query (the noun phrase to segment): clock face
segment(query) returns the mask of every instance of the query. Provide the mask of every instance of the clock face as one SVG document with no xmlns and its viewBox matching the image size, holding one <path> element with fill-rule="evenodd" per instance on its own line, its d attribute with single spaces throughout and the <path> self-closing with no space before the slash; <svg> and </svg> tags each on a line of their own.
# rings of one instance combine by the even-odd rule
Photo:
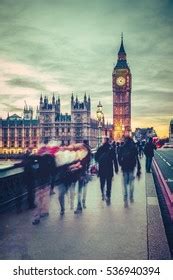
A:
<svg viewBox="0 0 173 280">
<path fill-rule="evenodd" d="M 125 78 L 121 76 L 119 76 L 116 80 L 117 85 L 119 86 L 123 86 L 125 83 Z"/>
</svg>

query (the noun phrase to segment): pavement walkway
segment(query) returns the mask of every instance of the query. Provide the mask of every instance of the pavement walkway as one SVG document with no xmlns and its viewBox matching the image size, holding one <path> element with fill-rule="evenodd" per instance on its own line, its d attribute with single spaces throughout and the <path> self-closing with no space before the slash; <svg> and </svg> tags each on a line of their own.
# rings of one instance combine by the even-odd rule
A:
<svg viewBox="0 0 173 280">
<path fill-rule="evenodd" d="M 74 210 L 70 210 L 70 197 L 66 195 L 66 211 L 64 216 L 60 216 L 60 212 L 58 200 L 58 189 L 55 189 L 56 194 L 51 197 L 50 213 L 49 217 L 42 219 L 39 225 L 33 226 L 31 222 L 32 218 L 32 213 L 28 210 L 19 214 L 13 213 L 5 213 L 0 215 L 0 259 L 53 259 L 57 260 L 64 259 L 98 259 L 140 259 L 145 260 L 150 258 L 150 243 L 152 248 L 154 248 L 150 239 L 157 239 L 154 229 L 148 231 L 148 224 L 152 225 L 152 220 L 148 219 L 148 213 L 152 215 L 157 215 L 156 212 L 148 211 L 147 200 L 151 207 L 154 200 L 147 198 L 146 179 L 144 169 L 144 163 L 142 159 L 142 176 L 139 182 L 136 178 L 135 185 L 134 203 L 130 204 L 128 208 L 124 208 L 122 189 L 122 176 L 121 172 L 113 178 L 112 195 L 111 205 L 107 206 L 105 201 L 101 201 L 101 196 L 98 177 L 94 177 L 92 181 L 88 183 L 86 209 L 80 214 L 74 214 Z M 162 244 L 166 249 L 157 257 L 160 259 L 169 259 L 170 257 L 167 246 L 167 242 L 164 236 Z M 163 225 L 161 225 L 163 234 L 164 235 Z M 151 231 L 151 237 L 147 236 Z"/>
</svg>

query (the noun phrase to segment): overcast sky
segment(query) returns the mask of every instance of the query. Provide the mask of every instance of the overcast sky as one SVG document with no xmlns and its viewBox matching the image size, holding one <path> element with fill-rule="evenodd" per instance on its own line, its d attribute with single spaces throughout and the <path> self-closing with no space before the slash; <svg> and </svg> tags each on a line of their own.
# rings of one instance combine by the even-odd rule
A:
<svg viewBox="0 0 173 280">
<path fill-rule="evenodd" d="M 0 0 L 0 116 L 6 117 L 7 112 L 21 114 L 25 99 L 27 104 L 35 107 L 38 105 L 40 93 L 50 96 L 53 91 L 61 96 L 62 112 L 70 112 L 70 97 L 72 92 L 81 99 L 85 92 L 91 95 L 92 105 L 92 114 L 95 118 L 96 107 L 100 99 L 107 120 L 112 121 L 112 75 L 113 65 L 117 60 L 117 54 L 120 44 L 121 31 L 124 33 L 124 44 L 128 61 L 132 74 L 132 128 L 154 126 L 160 136 L 167 135 L 170 120 L 173 116 L 173 0 L 147 0 L 143 1 L 135 0 L 36 0 Z"/>
</svg>

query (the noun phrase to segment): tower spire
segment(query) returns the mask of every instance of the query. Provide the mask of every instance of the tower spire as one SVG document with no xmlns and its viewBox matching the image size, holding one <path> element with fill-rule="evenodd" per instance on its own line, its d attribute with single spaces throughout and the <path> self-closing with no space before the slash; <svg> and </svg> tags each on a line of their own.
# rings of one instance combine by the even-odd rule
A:
<svg viewBox="0 0 173 280">
<path fill-rule="evenodd" d="M 52 104 L 55 105 L 55 96 L 53 91 L 52 102 Z"/>
<path fill-rule="evenodd" d="M 123 31 L 121 34 L 121 43 L 120 48 L 118 54 L 119 57 L 120 55 L 123 56 L 121 55 L 125 56 L 126 59 L 126 53 L 124 48 L 123 39 Z"/>
<path fill-rule="evenodd" d="M 43 103 L 43 99 L 42 94 L 41 92 L 40 99 L 40 104 L 42 104 Z"/>
<path fill-rule="evenodd" d="M 127 62 L 126 57 L 126 53 L 124 48 L 123 35 L 123 31 L 121 34 L 121 42 L 120 47 L 118 53 L 118 58 L 117 63 L 114 69 L 119 69 L 123 68 L 121 69 L 127 68 L 127 69 L 129 68 Z"/>
</svg>

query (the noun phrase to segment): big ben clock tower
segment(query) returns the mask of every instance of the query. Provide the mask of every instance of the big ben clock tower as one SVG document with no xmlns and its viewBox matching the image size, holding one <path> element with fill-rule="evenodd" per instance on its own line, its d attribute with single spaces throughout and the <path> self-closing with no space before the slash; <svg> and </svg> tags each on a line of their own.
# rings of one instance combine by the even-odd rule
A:
<svg viewBox="0 0 173 280">
<path fill-rule="evenodd" d="M 119 141 L 124 137 L 122 136 L 127 136 L 131 134 L 131 73 L 127 63 L 126 56 L 126 54 L 123 43 L 123 34 L 121 37 L 121 43 L 120 48 L 118 54 L 118 58 L 117 63 L 113 70 L 112 76 L 113 96 L 113 136 L 114 140 Z"/>
</svg>

